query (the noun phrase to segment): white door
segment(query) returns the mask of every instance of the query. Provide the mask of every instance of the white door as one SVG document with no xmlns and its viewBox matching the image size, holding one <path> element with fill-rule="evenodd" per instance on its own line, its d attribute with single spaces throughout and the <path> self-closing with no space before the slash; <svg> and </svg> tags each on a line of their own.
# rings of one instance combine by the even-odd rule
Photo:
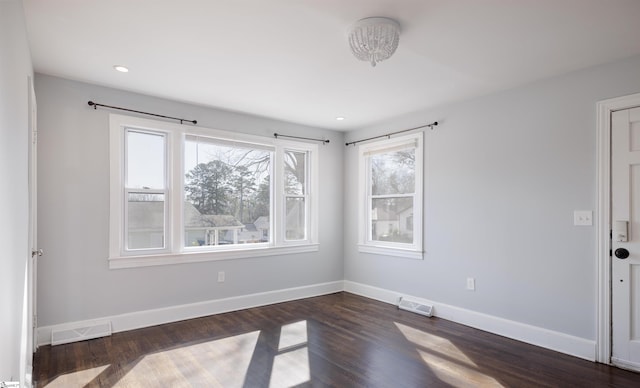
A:
<svg viewBox="0 0 640 388">
<path fill-rule="evenodd" d="M 611 120 L 611 198 L 612 254 L 611 258 L 612 327 L 612 363 L 623 368 L 640 370 L 640 107 L 613 112 Z"/>
</svg>

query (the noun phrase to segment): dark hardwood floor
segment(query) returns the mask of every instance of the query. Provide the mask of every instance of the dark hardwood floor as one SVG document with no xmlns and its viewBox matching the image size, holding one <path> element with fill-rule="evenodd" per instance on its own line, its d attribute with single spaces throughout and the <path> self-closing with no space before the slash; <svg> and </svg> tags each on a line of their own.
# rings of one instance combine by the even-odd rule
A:
<svg viewBox="0 0 640 388">
<path fill-rule="evenodd" d="M 298 387 L 305 386 L 368 387 L 640 387 L 640 374 L 590 362 L 436 318 L 428 318 L 400 310 L 394 306 L 347 293 L 329 295 L 201 318 L 115 334 L 109 337 L 57 346 L 42 346 L 36 354 L 34 376 L 38 387 Z"/>
</svg>

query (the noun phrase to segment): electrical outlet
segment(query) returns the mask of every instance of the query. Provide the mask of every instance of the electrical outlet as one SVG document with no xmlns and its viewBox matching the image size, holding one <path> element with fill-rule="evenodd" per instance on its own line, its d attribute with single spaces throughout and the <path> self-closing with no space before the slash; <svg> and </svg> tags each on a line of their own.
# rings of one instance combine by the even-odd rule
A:
<svg viewBox="0 0 640 388">
<path fill-rule="evenodd" d="M 218 274 L 218 282 L 225 282 L 225 272 L 223 271 L 219 271 Z"/>
<path fill-rule="evenodd" d="M 475 279 L 471 277 L 468 277 L 467 280 L 467 290 L 475 291 Z"/>
</svg>

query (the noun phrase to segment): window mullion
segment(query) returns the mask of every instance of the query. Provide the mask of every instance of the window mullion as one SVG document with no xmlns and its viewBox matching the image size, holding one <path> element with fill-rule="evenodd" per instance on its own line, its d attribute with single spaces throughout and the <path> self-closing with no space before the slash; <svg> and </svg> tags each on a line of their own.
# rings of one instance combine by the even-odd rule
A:
<svg viewBox="0 0 640 388">
<path fill-rule="evenodd" d="M 183 251 L 185 244 L 184 219 L 183 215 L 184 209 L 184 183 L 183 179 L 184 163 L 184 142 L 185 136 L 182 132 L 176 131 L 169 135 L 169 143 L 167 149 L 169 168 L 167 168 L 167 190 L 169 191 L 171 199 L 171 218 L 169 228 L 171 236 L 171 252 L 179 253 Z"/>
<path fill-rule="evenodd" d="M 280 246 L 284 244 L 285 229 L 286 197 L 284 193 L 284 155 L 285 149 L 282 147 L 277 147 L 275 154 L 275 162 L 273 167 L 275 171 L 275 178 L 273 184 L 273 188 L 274 198 L 272 202 L 273 216 L 273 237 L 272 235 L 273 242 L 276 246 Z"/>
<path fill-rule="evenodd" d="M 412 193 L 393 194 L 377 195 L 371 195 L 371 198 L 376 199 L 395 198 L 413 198 L 416 194 L 412 192 Z"/>
<path fill-rule="evenodd" d="M 149 189 L 145 188 L 141 189 L 137 188 L 131 188 L 125 187 L 124 190 L 125 191 L 125 195 L 138 193 L 139 194 L 163 194 L 167 195 L 169 190 L 165 189 Z"/>
</svg>

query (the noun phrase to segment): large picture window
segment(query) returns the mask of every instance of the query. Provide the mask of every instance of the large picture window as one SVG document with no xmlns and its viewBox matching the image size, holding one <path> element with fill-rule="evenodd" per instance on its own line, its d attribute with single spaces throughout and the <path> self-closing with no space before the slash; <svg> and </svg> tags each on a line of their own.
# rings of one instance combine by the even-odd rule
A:
<svg viewBox="0 0 640 388">
<path fill-rule="evenodd" d="M 360 166 L 361 208 L 360 212 L 362 222 L 361 226 L 360 251 L 370 252 L 416 258 L 422 258 L 422 186 L 423 156 L 422 133 L 366 144 L 359 146 Z"/>
<path fill-rule="evenodd" d="M 118 268 L 247 257 L 250 253 L 251 257 L 317 250 L 317 197 L 315 193 L 317 145 L 265 138 L 141 119 L 111 114 L 111 185 L 110 268 Z"/>
<path fill-rule="evenodd" d="M 275 148 L 246 144 L 234 144 L 211 138 L 187 136 L 184 145 L 184 219 L 185 247 L 268 243 L 270 239 L 271 190 L 272 162 Z"/>
</svg>

